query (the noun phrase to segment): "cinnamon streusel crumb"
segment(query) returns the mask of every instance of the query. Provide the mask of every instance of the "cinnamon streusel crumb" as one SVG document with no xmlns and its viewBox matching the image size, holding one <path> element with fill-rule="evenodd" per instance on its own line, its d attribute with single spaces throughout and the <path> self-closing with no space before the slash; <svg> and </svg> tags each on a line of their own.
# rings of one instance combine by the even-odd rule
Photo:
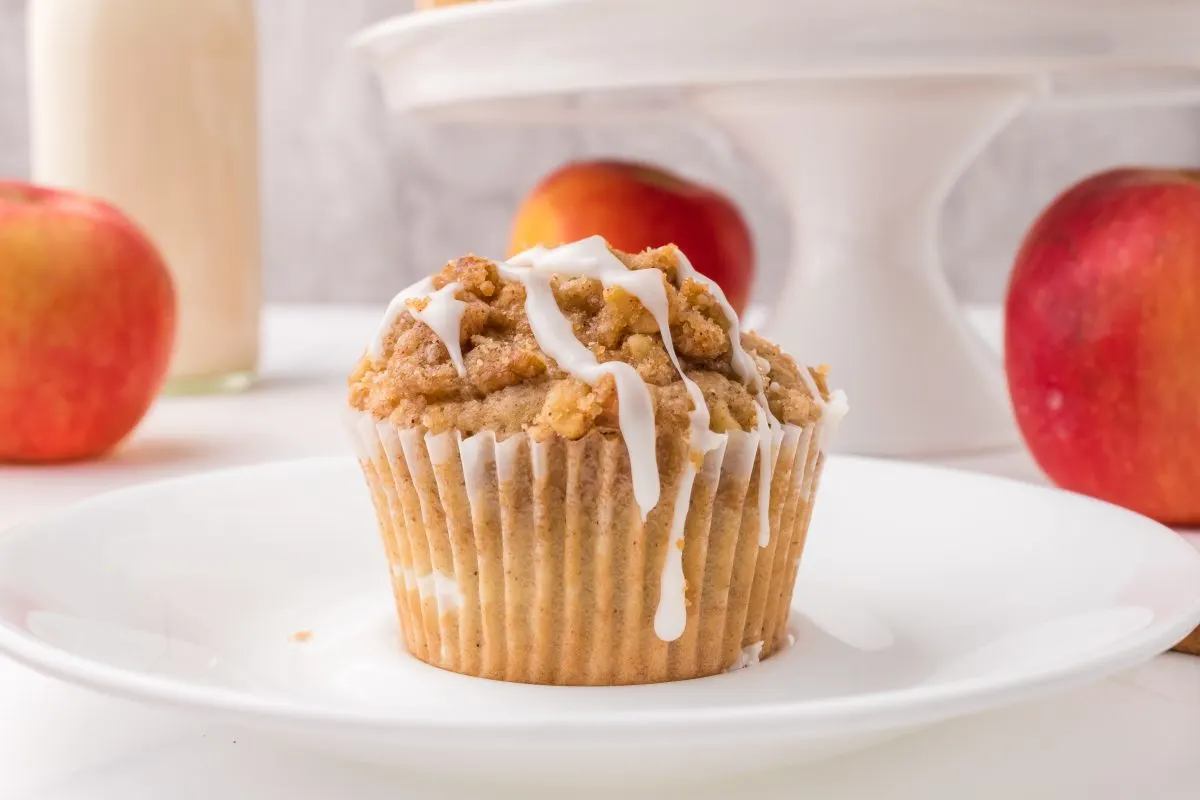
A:
<svg viewBox="0 0 1200 800">
<path fill-rule="evenodd" d="M 502 278 L 495 262 L 472 255 L 449 262 L 433 281 L 435 290 L 458 281 L 457 298 L 467 303 L 459 330 L 466 375 L 460 377 L 443 342 L 427 325 L 408 314 L 400 314 L 385 337 L 380 360 L 365 354 L 350 377 L 350 404 L 403 427 L 421 427 L 435 433 L 454 428 L 466 435 L 489 429 L 502 437 L 526 431 L 539 440 L 557 434 L 573 441 L 594 430 L 618 433 L 618 394 L 611 378 L 589 386 L 566 373 L 537 345 L 525 309 L 525 287 Z M 691 401 L 667 352 L 654 317 L 635 296 L 619 287 L 605 288 L 598 279 L 558 276 L 551 281 L 557 303 L 580 341 L 600 362 L 619 361 L 632 365 L 647 384 L 654 400 L 658 432 L 687 431 Z M 751 430 L 757 425 L 754 397 L 732 369 L 728 319 L 705 285 L 689 279 L 678 285 L 678 251 L 673 245 L 632 255 L 613 251 L 630 270 L 656 269 L 662 273 L 668 300 L 670 332 L 682 369 L 703 391 L 714 431 Z M 757 364 L 771 411 L 781 422 L 805 425 L 821 414 L 793 358 L 752 332 L 742 334 L 742 345 Z M 823 369 L 809 371 L 823 395 L 828 395 Z M 421 310 L 429 300 L 422 297 L 409 302 L 410 310 Z"/>
</svg>

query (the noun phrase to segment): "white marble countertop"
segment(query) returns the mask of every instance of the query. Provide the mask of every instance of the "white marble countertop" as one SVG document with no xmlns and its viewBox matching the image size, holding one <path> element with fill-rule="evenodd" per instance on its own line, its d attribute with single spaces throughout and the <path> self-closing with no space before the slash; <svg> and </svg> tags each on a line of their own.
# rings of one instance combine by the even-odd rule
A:
<svg viewBox="0 0 1200 800">
<path fill-rule="evenodd" d="M 1191 800 L 1200 785 L 1200 658 L 1168 654 L 1119 676 L 1061 696 L 936 726 L 896 742 L 811 767 L 685 791 L 689 799 L 745 797 L 895 798 L 901 800 L 1052 798 Z M 143 800 L 223 798 L 230 800 L 356 798 L 531 797 L 531 790 L 463 789 L 318 757 L 259 734 L 222 728 L 191 717 L 110 699 L 45 678 L 0 657 L 0 798 L 11 800 Z M 159 402 L 130 444 L 103 463 L 39 469 L 0 468 L 0 527 L 99 491 L 167 475 L 240 464 L 347 451 L 337 409 L 344 391 L 343 376 L 376 324 L 378 310 L 329 307 L 276 307 L 266 313 L 263 379 L 253 391 L 238 397 L 169 399 Z M 1041 478 L 1024 453 L 1004 453 L 956 462 L 960 466 L 1036 481 Z M 999 323 L 994 311 L 975 311 L 973 318 L 994 341 Z"/>
</svg>

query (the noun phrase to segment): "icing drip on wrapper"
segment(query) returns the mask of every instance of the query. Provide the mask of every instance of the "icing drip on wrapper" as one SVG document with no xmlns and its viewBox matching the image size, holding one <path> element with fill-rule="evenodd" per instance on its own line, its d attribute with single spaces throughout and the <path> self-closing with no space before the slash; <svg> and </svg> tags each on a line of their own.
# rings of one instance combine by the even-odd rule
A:
<svg viewBox="0 0 1200 800">
<path fill-rule="evenodd" d="M 653 269 L 631 270 L 612 252 L 603 238 L 597 236 L 557 248 L 534 247 L 497 266 L 502 279 L 522 284 L 525 290 L 524 309 L 538 347 L 568 375 L 592 387 L 609 375 L 616 386 L 618 424 L 629 456 L 635 500 L 644 521 L 660 501 L 661 485 L 656 447 L 655 406 L 649 387 L 633 365 L 619 361 L 600 362 L 594 353 L 577 339 L 570 320 L 559 308 L 552 281 L 553 277 L 597 279 L 605 288 L 620 288 L 639 301 L 657 325 L 664 348 L 689 397 L 690 453 L 679 481 L 662 572 L 659 604 L 654 619 L 655 634 L 666 642 L 682 637 L 686 623 L 685 581 L 683 563 L 684 536 L 693 486 L 706 454 L 721 447 L 728 438 L 711 430 L 710 412 L 700 386 L 686 375 L 673 341 L 669 317 L 670 305 L 663 272 Z M 759 478 L 759 545 L 770 544 L 769 506 L 774 468 L 784 427 L 768 405 L 760 363 L 742 346 L 739 320 L 719 286 L 696 271 L 683 254 L 677 252 L 678 287 L 690 279 L 706 288 L 726 319 L 733 373 L 754 398 L 758 446 Z M 459 331 L 467 304 L 456 298 L 462 284 L 450 283 L 435 291 L 432 277 L 404 290 L 392 302 L 367 355 L 375 361 L 383 358 L 384 340 L 399 315 L 408 313 L 427 325 L 442 341 L 459 376 L 466 375 Z M 805 366 L 798 371 L 820 412 L 816 432 L 818 447 L 824 450 L 829 430 L 846 410 L 842 393 L 834 393 L 827 403 Z"/>
<path fill-rule="evenodd" d="M 551 284 L 552 273 L 531 269 L 501 268 L 502 277 L 522 282 L 526 290 L 526 310 L 536 339 L 546 354 L 553 358 L 563 370 L 587 384 L 594 386 L 604 374 L 612 375 L 616 383 L 619 399 L 619 423 L 629 453 L 633 477 L 635 497 L 644 519 L 658 503 L 660 491 L 656 453 L 653 403 L 648 387 L 631 365 L 617 361 L 601 364 L 590 351 L 576 339 L 571 324 L 559 310 Z"/>
</svg>

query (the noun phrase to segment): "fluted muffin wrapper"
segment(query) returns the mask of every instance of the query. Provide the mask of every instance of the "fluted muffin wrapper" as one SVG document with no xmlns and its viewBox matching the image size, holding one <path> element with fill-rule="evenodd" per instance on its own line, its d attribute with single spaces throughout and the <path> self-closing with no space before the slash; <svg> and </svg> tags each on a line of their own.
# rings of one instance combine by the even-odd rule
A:
<svg viewBox="0 0 1200 800">
<path fill-rule="evenodd" d="M 542 443 L 524 434 L 501 439 L 486 431 L 469 437 L 398 427 L 363 413 L 354 424 L 362 469 L 369 485 L 387 555 L 404 644 L 412 655 L 434 666 L 473 676 L 536 684 L 587 685 L 641 684 L 714 675 L 772 655 L 787 644 L 787 618 L 823 461 L 820 426 L 785 426 L 774 434 L 774 465 L 769 506 L 771 535 L 765 547 L 759 543 L 759 434 L 734 431 L 702 459 L 687 496 L 689 445 L 685 438 L 660 437 L 657 447 L 663 498 L 643 522 L 634 498 L 628 453 L 621 438 L 594 432 L 576 442 L 556 437 Z M 686 620 L 682 636 L 670 643 L 659 638 L 654 627 L 676 502 L 688 502 L 682 558 Z"/>
</svg>

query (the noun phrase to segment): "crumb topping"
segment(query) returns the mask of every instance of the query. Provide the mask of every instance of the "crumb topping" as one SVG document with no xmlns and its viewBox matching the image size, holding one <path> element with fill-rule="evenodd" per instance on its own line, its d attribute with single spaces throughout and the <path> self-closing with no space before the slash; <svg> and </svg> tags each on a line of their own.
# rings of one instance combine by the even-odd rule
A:
<svg viewBox="0 0 1200 800">
<path fill-rule="evenodd" d="M 421 427 L 435 433 L 454 428 L 467 435 L 490 429 L 502 437 L 526 431 L 539 440 L 555 435 L 577 440 L 593 430 L 618 433 L 618 392 L 610 375 L 589 386 L 563 371 L 537 344 L 525 308 L 525 287 L 520 281 L 503 279 L 495 261 L 471 255 L 449 262 L 431 283 L 435 291 L 455 282 L 462 286 L 454 295 L 465 304 L 459 333 L 466 374 L 460 376 L 440 335 L 407 312 L 398 314 L 383 338 L 379 359 L 365 353 L 349 378 L 351 406 L 402 427 Z M 600 362 L 621 361 L 634 367 L 651 391 L 658 430 L 687 432 L 692 401 L 664 346 L 656 319 L 632 293 L 594 278 L 557 275 L 551 280 L 555 299 L 578 339 Z M 680 283 L 678 249 L 668 246 L 633 255 L 613 251 L 628 269 L 661 271 L 668 300 L 670 334 L 684 373 L 702 389 L 714 432 L 754 430 L 757 423 L 755 393 L 741 381 L 733 368 L 728 319 L 706 285 L 687 277 Z M 741 344 L 756 363 L 770 409 L 780 422 L 802 425 L 818 420 L 822 407 L 812 396 L 796 362 L 773 344 L 753 333 L 742 333 Z M 808 370 L 820 392 L 828 399 L 825 369 Z M 412 312 L 426 309 L 429 298 L 417 297 L 406 303 Z"/>
</svg>

